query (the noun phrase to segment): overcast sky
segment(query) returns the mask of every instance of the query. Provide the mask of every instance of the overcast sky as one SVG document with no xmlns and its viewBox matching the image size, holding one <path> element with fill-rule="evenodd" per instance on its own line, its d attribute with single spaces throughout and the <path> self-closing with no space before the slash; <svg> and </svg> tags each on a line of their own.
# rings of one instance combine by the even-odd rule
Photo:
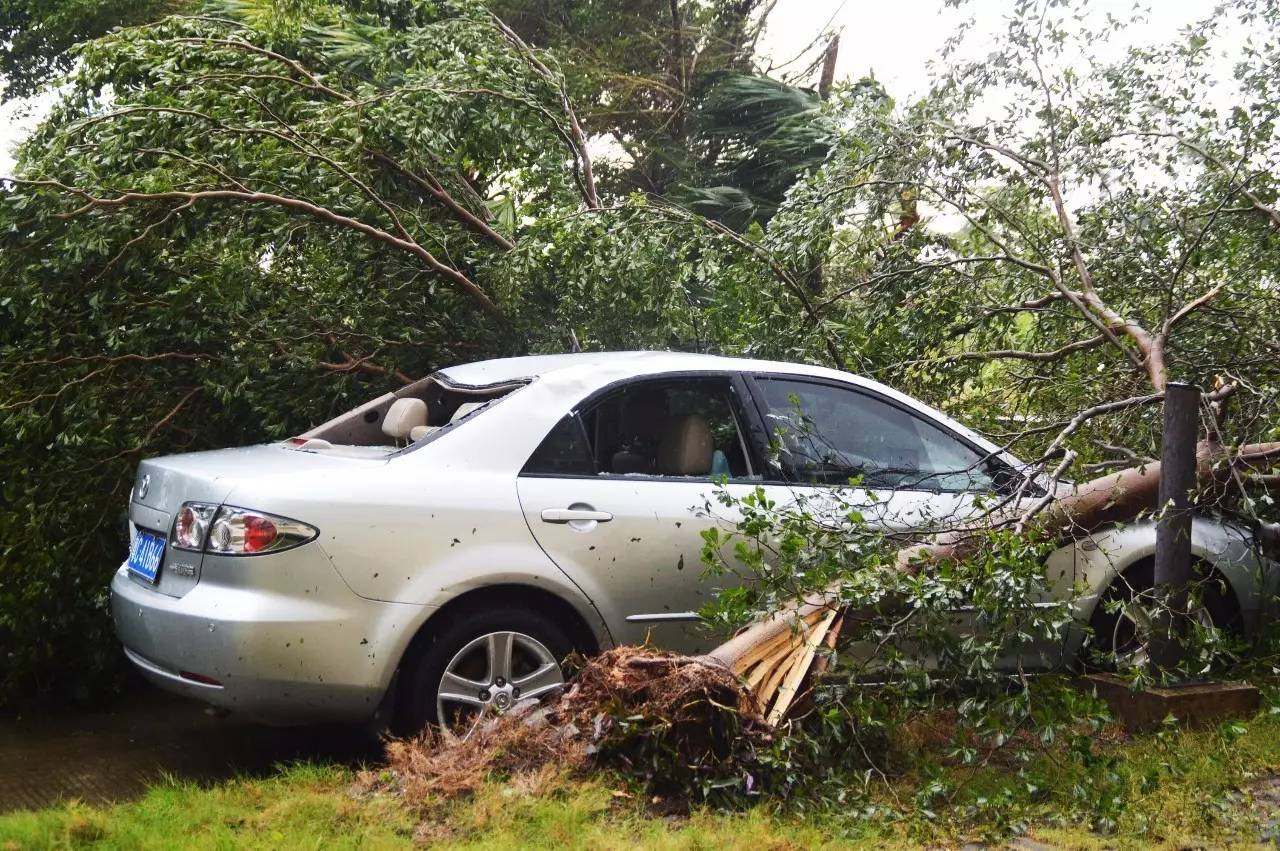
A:
<svg viewBox="0 0 1280 851">
<path fill-rule="evenodd" d="M 930 59 L 937 55 L 948 35 L 970 15 L 976 20 L 972 44 L 979 49 L 990 36 L 999 31 L 1013 0 L 972 0 L 959 10 L 946 8 L 942 0 L 779 0 L 761 44 L 761 50 L 778 64 L 791 59 L 827 27 L 842 32 L 837 75 L 839 79 L 874 74 L 897 100 L 922 92 L 928 82 Z M 1155 10 L 1149 24 L 1130 33 L 1131 40 L 1144 42 L 1168 39 L 1181 27 L 1210 13 L 1214 0 L 1153 0 Z M 37 103 L 33 111 L 31 104 L 7 104 L 0 108 L 0 175 L 9 174 L 12 166 L 11 148 L 38 120 L 43 104 Z M 1100 14 L 1110 11 L 1122 16 L 1132 8 L 1134 0 L 1091 0 L 1090 9 Z"/>
<path fill-rule="evenodd" d="M 842 34 L 836 75 L 841 79 L 873 74 L 897 101 L 924 91 L 929 80 L 929 63 L 960 23 L 972 17 L 975 21 L 966 56 L 979 54 L 991 45 L 991 37 L 1004 29 L 1004 20 L 1013 6 L 1013 0 L 970 0 L 959 9 L 948 8 L 941 0 L 779 0 L 760 46 L 777 63 L 789 60 L 827 26 Z M 1141 7 L 1155 9 L 1145 24 L 1131 28 L 1115 46 L 1117 50 L 1129 44 L 1169 40 L 1183 26 L 1210 15 L 1216 0 L 1147 0 Z M 1123 19 L 1135 9 L 1135 0 L 1088 0 L 1089 11 L 1101 17 L 1109 12 Z"/>
</svg>

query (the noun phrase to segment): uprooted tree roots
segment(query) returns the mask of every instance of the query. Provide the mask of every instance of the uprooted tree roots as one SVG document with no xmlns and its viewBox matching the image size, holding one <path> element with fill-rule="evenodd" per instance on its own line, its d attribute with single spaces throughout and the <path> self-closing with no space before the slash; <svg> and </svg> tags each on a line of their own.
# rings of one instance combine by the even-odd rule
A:
<svg viewBox="0 0 1280 851">
<path fill-rule="evenodd" d="M 555 768 L 570 772 L 615 767 L 649 780 L 655 788 L 687 789 L 697 784 L 743 776 L 752 770 L 758 749 L 771 741 L 771 727 L 762 718 L 754 697 L 729 668 L 704 657 L 689 657 L 642 648 L 620 646 L 584 663 L 559 701 L 540 706 L 530 701 L 503 715 L 483 719 L 461 737 L 430 730 L 416 739 L 395 741 L 388 745 L 389 769 L 405 799 L 420 803 L 474 791 L 493 773 L 517 778 Z"/>
</svg>

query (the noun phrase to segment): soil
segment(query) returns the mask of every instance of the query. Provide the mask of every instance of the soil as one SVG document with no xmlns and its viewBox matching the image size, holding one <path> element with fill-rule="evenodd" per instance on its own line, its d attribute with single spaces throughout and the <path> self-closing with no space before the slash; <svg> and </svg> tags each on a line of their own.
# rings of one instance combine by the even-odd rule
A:
<svg viewBox="0 0 1280 851">
<path fill-rule="evenodd" d="M 375 736 L 359 729 L 325 726 L 274 728 L 208 712 L 202 704 L 172 696 L 147 686 L 138 686 L 121 698 L 91 712 L 83 708 L 0 716 L 0 811 L 44 807 L 72 797 L 90 803 L 105 803 L 137 797 L 163 774 L 200 782 L 213 782 L 239 776 L 267 775 L 275 764 L 301 758 L 357 765 L 382 761 L 382 746 Z"/>
</svg>

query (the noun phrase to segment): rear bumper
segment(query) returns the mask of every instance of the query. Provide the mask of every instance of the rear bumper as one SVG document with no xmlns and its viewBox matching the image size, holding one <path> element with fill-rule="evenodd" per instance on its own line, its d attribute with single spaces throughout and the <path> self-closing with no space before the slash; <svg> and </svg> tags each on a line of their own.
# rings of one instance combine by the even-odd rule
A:
<svg viewBox="0 0 1280 851">
<path fill-rule="evenodd" d="M 162 594 L 132 578 L 122 565 L 111 582 L 111 612 L 127 657 L 146 678 L 161 688 L 269 723 L 358 722 L 374 716 L 422 607 L 365 600 L 348 589 L 318 549 L 306 556 L 303 549 L 270 557 L 273 564 L 209 564 L 230 559 L 207 560 L 201 581 L 180 599 Z M 245 587 L 246 572 L 256 570 L 270 583 L 294 588 Z"/>
</svg>

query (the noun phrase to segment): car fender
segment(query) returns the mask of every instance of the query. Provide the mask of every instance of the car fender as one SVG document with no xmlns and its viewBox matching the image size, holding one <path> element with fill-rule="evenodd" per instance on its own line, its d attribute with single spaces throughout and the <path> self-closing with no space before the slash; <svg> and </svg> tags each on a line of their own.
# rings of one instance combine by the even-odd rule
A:
<svg viewBox="0 0 1280 851">
<path fill-rule="evenodd" d="M 1271 564 L 1259 558 L 1248 530 L 1210 518 L 1196 517 L 1192 523 L 1191 556 L 1214 566 L 1223 576 L 1238 600 L 1246 631 L 1254 627 L 1265 599 L 1268 583 L 1273 582 Z M 1116 578 L 1135 563 L 1154 556 L 1156 545 L 1156 523 L 1152 519 L 1106 528 L 1074 542 L 1077 587 L 1083 589 L 1075 601 L 1075 612 L 1079 623 L 1088 623 L 1101 599 Z"/>
<path fill-rule="evenodd" d="M 528 568 L 515 568 L 500 570 L 473 569 L 470 561 L 453 566 L 443 565 L 439 575 L 449 577 L 448 582 L 437 587 L 424 608 L 425 613 L 413 631 L 417 632 L 442 608 L 465 594 L 486 588 L 526 588 L 551 594 L 570 606 L 590 631 L 598 647 L 603 650 L 613 646 L 613 639 L 605 621 L 591 599 L 554 565 L 544 566 L 530 559 Z M 516 554 L 505 548 L 495 548 L 486 553 L 499 560 L 493 563 L 516 565 L 523 563 L 515 560 Z"/>
<path fill-rule="evenodd" d="M 387 655 L 387 663 L 382 670 L 381 688 L 387 688 L 414 640 L 449 603 L 467 593 L 489 587 L 523 587 L 550 593 L 570 606 L 590 631 L 600 649 L 607 649 L 613 645 L 611 634 L 592 602 L 557 570 L 532 569 L 499 571 L 473 570 L 464 564 L 455 566 L 448 583 L 439 586 L 425 604 L 403 607 L 408 610 L 392 627 L 391 633 L 380 635 L 379 645 Z M 493 557 L 510 559 L 511 553 L 495 548 L 487 553 Z M 514 563 L 508 559 L 502 563 Z"/>
</svg>

